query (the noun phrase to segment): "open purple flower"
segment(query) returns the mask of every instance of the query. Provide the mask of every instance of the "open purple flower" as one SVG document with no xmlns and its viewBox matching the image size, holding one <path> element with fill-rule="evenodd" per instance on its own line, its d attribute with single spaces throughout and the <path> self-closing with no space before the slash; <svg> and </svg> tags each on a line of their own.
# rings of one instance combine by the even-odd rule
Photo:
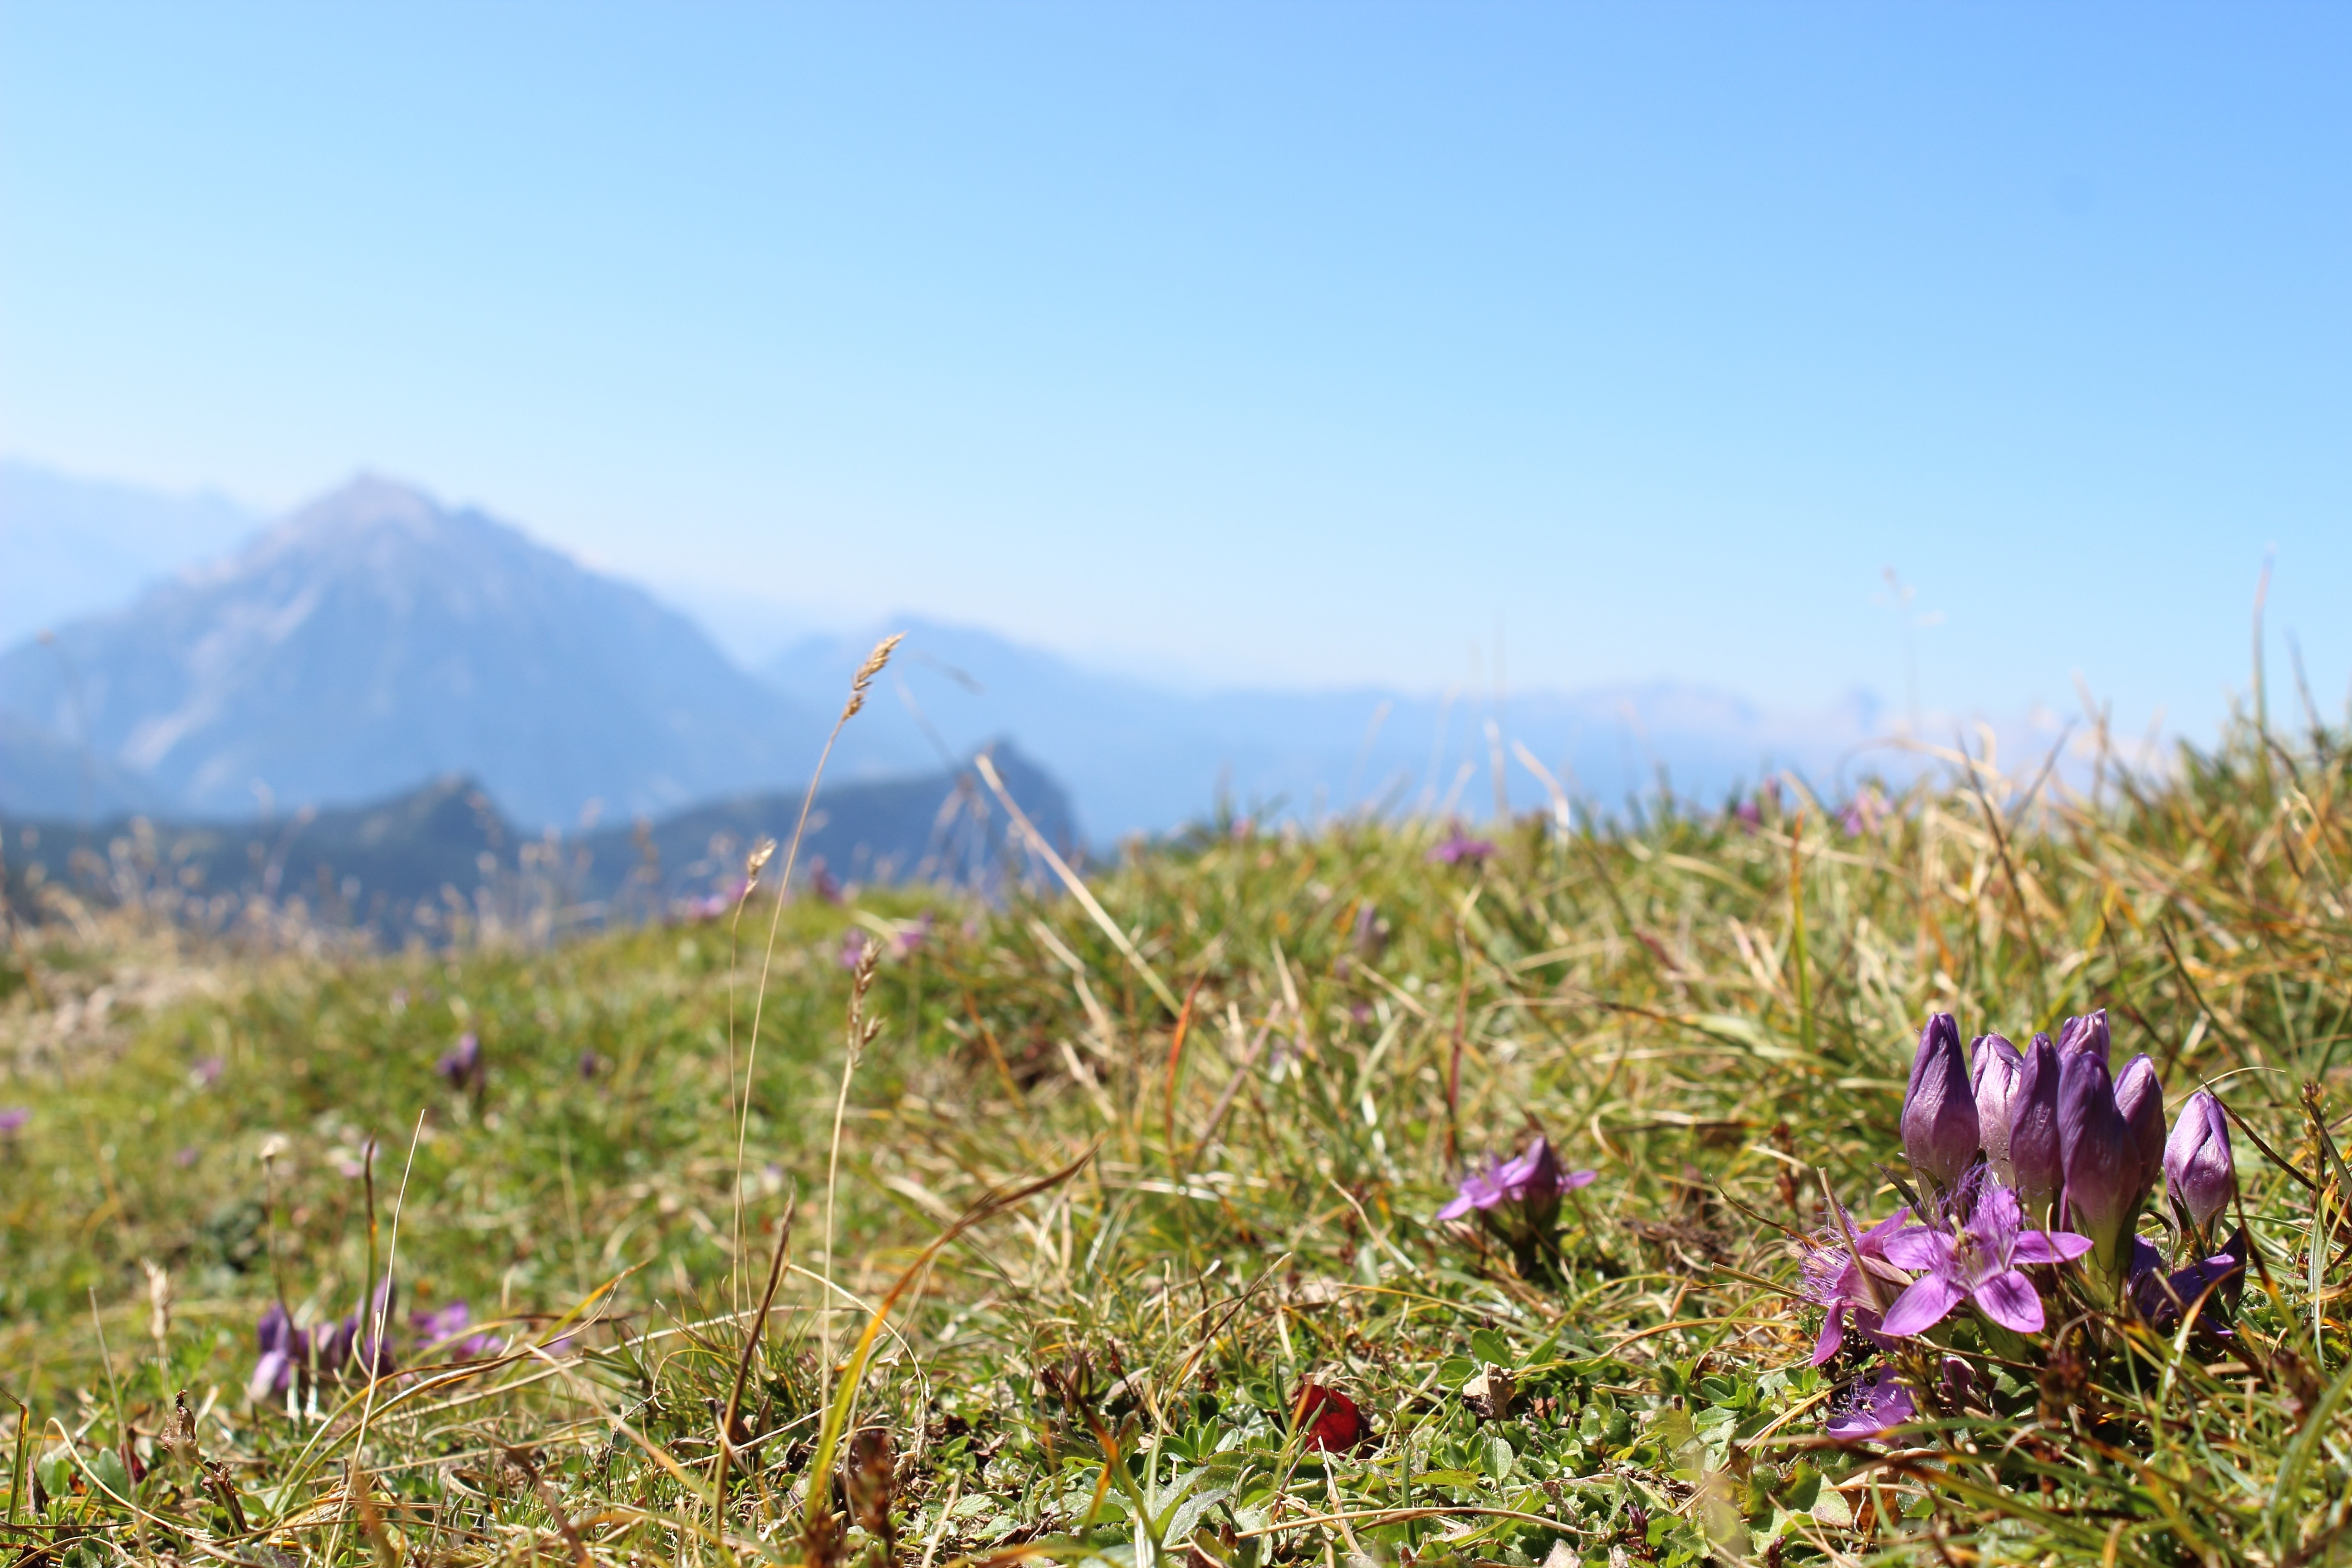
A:
<svg viewBox="0 0 2352 1568">
<path fill-rule="evenodd" d="M 1448 837 L 1432 848 L 1427 855 L 1428 860 L 1452 865 L 1465 861 L 1479 862 L 1496 853 L 1496 845 L 1490 841 L 1469 837 L 1458 822 L 1452 826 Z"/>
<path fill-rule="evenodd" d="M 1509 1161 L 1493 1163 L 1486 1173 L 1473 1172 L 1462 1179 L 1457 1195 L 1436 1214 L 1439 1220 L 1460 1219 L 1475 1210 L 1491 1211 L 1505 1205 L 1533 1210 L 1549 1205 L 1555 1208 L 1559 1195 L 1590 1184 L 1598 1173 L 1591 1170 L 1563 1171 L 1547 1138 L 1538 1134 L 1523 1152 Z"/>
<path fill-rule="evenodd" d="M 2242 1289 L 2249 1241 L 2243 1227 L 2235 1232 L 2220 1253 L 2168 1274 L 2162 1266 L 2162 1256 L 2151 1246 L 2136 1238 L 2130 1299 L 2137 1316 L 2162 1333 L 2178 1328 L 2182 1314 L 2203 1301 L 2199 1316 L 2198 1329 L 2218 1338 L 2228 1338 Z"/>
<path fill-rule="evenodd" d="M 1891 1368 L 1881 1364 L 1853 1384 L 1844 1408 L 1830 1419 L 1825 1429 L 1830 1437 L 1848 1442 L 1872 1438 L 1916 1418 L 1917 1414 L 1912 1394 Z"/>
<path fill-rule="evenodd" d="M 2091 1239 L 2070 1233 L 2026 1229 L 2017 1195 L 2008 1188 L 1993 1185 L 1983 1190 L 1969 1218 L 1952 1235 L 1920 1226 L 1901 1231 L 1885 1242 L 1885 1256 L 1894 1264 L 1918 1271 L 1918 1276 L 1885 1312 L 1882 1331 L 1894 1337 L 1916 1336 L 1941 1321 L 1963 1300 L 1969 1300 L 1991 1321 L 2021 1333 L 2039 1332 L 2044 1325 L 2043 1306 L 2031 1280 L 2016 1266 L 2063 1263 L 2092 1250 Z"/>
<path fill-rule="evenodd" d="M 2234 1189 L 2234 1165 L 2226 1114 L 2216 1098 L 2200 1089 L 2182 1106 L 2162 1152 L 2162 1164 L 2168 1191 L 2192 1225 L 2202 1230 L 2226 1207 Z"/>
<path fill-rule="evenodd" d="M 1886 1260 L 1885 1243 L 1909 1223 L 1910 1211 L 1906 1207 L 1854 1236 L 1849 1247 L 1845 1229 L 1832 1226 L 1810 1246 L 1800 1266 L 1805 1296 L 1827 1310 L 1811 1364 L 1821 1366 L 1834 1359 L 1843 1349 L 1847 1323 L 1884 1349 L 1892 1342 L 1880 1331 L 1883 1305 L 1908 1284 L 1907 1279 Z"/>
<path fill-rule="evenodd" d="M 1922 1030 L 1901 1115 L 1901 1130 L 1906 1154 L 1913 1166 L 1945 1189 L 1955 1185 L 1975 1158 L 1979 1147 L 1978 1111 L 1956 1020 L 1948 1014 L 1931 1015 Z"/>
</svg>

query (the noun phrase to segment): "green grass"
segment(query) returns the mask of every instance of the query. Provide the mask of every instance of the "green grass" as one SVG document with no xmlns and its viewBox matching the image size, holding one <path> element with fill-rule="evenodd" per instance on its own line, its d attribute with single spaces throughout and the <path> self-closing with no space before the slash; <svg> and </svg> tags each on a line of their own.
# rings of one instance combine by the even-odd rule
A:
<svg viewBox="0 0 2352 1568">
<path fill-rule="evenodd" d="M 1055 1558 L 1195 1563 L 1851 1560 L 2313 1563 L 2352 1558 L 2352 1353 L 2344 1310 L 2347 1178 L 2322 1147 L 2352 1077 L 2352 832 L 2336 813 L 2347 769 L 2326 735 L 2277 745 L 2247 729 L 2159 780 L 2103 773 L 2094 798 L 2061 803 L 1990 773 L 1911 793 L 1861 834 L 1793 790 L 1756 826 L 1672 807 L 1601 833 L 1514 824 L 1484 864 L 1432 864 L 1435 824 L 1268 834 L 1232 823 L 1089 874 L 1101 902 L 1192 1016 L 1185 1036 L 1131 962 L 1073 900 L 1038 896 L 993 911 L 906 895 L 786 910 L 752 1068 L 751 1025 L 765 920 L 617 934 L 551 950 L 359 958 L 202 947 L 123 917 L 36 927 L 5 1005 L 14 1068 L 0 1094 L 34 1115 L 0 1152 L 0 1460 L 15 1453 L 18 1398 L 47 1510 L 14 1493 L 10 1539 L 50 1561 L 396 1561 Z M 1858 1211 L 1886 1211 L 1904 1071 L 1927 1011 L 2019 1037 L 2097 1005 L 2164 1068 L 2168 1105 L 2210 1079 L 2295 1174 L 2239 1141 L 2240 1184 L 2263 1256 L 2232 1346 L 2137 1340 L 2103 1317 L 1993 1381 L 1984 1411 L 1927 1420 L 1890 1445 L 1837 1447 L 1820 1429 L 1838 1366 L 1816 1373 L 1784 1226 L 1815 1228 L 1822 1175 Z M 247 1405 L 256 1317 L 280 1289 L 304 1321 L 350 1313 L 396 1233 L 400 1314 L 464 1298 L 518 1348 L 476 1370 L 320 1387 L 315 1415 Z M 1507 1251 L 1432 1220 L 1464 1161 L 1519 1143 L 1535 1124 L 1600 1178 L 1569 1206 L 1557 1278 L 1520 1279 Z M 722 1507 L 713 1508 L 716 1439 L 789 1202 L 789 1266 L 751 1355 Z M 880 963 L 854 1026 L 843 935 L 931 911 L 929 937 Z M 1291 1417 L 1308 1383 L 1343 1392 L 1371 1425 L 1353 1453 L 1320 1453 Z M 926 1250 L 960 1215 L 1092 1152 L 1075 1173 Z M 468 1028 L 486 1049 L 479 1091 L 452 1089 L 433 1064 Z M 874 1030 L 847 1084 L 827 1260 L 828 1168 L 850 1029 Z M 861 1378 L 838 1376 L 877 1302 L 908 1279 Z M 210 1483 L 163 1440 L 185 1389 Z M 1490 1363 L 1516 1390 L 1482 1414 L 1462 1390 Z M 157 1322 L 142 1259 L 167 1272 L 175 1303 Z M 374 1136 L 374 1229 L 354 1164 Z M 750 1073 L 740 1185 L 733 1111 Z"/>
</svg>

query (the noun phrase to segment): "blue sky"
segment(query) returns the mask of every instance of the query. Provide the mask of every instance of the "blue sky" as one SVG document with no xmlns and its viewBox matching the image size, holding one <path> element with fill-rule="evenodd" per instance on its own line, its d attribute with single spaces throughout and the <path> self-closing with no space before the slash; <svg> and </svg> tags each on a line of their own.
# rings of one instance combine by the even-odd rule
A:
<svg viewBox="0 0 2352 1568">
<path fill-rule="evenodd" d="M 1486 681 L 1498 633 L 1513 686 L 1682 679 L 1801 707 L 1863 684 L 1900 706 L 1906 682 L 1885 567 L 1917 584 L 1919 688 L 1937 710 L 2072 709 L 2077 671 L 2130 723 L 2207 724 L 2247 678 L 2249 610 L 2265 548 L 2277 546 L 2271 623 L 2297 633 L 2323 707 L 2340 713 L 2352 671 L 2352 13 L 2339 6 L 676 5 L 40 5 L 0 4 L 0 450 L 76 471 L 289 505 L 365 466 L 484 505 L 601 563 L 715 599 L 768 598 L 835 625 L 902 606 L 1174 678 L 1281 685 Z"/>
</svg>

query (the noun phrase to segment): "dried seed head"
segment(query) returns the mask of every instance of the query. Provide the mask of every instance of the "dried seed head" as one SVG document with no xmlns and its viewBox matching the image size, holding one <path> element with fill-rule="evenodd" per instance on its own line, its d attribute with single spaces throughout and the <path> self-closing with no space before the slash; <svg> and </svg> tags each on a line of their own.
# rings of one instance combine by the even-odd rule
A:
<svg viewBox="0 0 2352 1568">
<path fill-rule="evenodd" d="M 166 1269 L 152 1261 L 142 1258 L 141 1265 L 146 1275 L 151 1312 L 149 1328 L 151 1336 L 160 1347 L 165 1345 L 169 1336 L 173 1294 L 170 1278 Z"/>
<path fill-rule="evenodd" d="M 773 837 L 762 837 L 751 849 L 745 861 L 745 877 L 747 880 L 755 879 L 773 856 L 778 847 Z"/>
<path fill-rule="evenodd" d="M 851 693 L 841 716 L 844 722 L 862 710 L 870 684 L 885 667 L 905 633 L 891 634 L 878 643 L 854 676 Z"/>
</svg>

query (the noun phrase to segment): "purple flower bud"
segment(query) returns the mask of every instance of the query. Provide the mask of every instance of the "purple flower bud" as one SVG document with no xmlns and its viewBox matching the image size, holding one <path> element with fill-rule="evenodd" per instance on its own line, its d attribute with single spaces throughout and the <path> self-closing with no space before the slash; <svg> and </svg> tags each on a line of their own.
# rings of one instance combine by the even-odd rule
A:
<svg viewBox="0 0 2352 1568">
<path fill-rule="evenodd" d="M 2012 1043 L 1997 1034 L 1988 1034 L 1972 1042 L 1972 1091 L 1977 1111 L 1979 1142 L 1993 1173 L 2004 1184 L 2013 1184 L 2010 1152 L 2011 1110 L 2023 1058 Z"/>
<path fill-rule="evenodd" d="M 2093 1239 L 2095 1261 L 2102 1271 L 2116 1274 L 2126 1254 L 2133 1220 L 2143 1188 L 2137 1137 L 2116 1103 L 2113 1083 L 2104 1059 L 2095 1048 L 2078 1048 L 2064 1055 L 2061 1066 L 2058 1117 L 2064 1182 L 2063 1195 L 2072 1229 Z"/>
<path fill-rule="evenodd" d="M 1973 1161 L 1979 1144 L 1977 1110 L 1956 1020 L 1948 1014 L 1932 1015 L 1922 1031 L 1901 1116 L 1901 1128 L 1906 1152 L 1913 1166 L 1944 1187 L 1953 1186 Z"/>
<path fill-rule="evenodd" d="M 2234 1188 L 2234 1165 L 2226 1114 L 2213 1095 L 2200 1089 L 2183 1105 L 2161 1154 L 2167 1189 L 2196 1226 L 2205 1227 L 2228 1205 Z"/>
<path fill-rule="evenodd" d="M 2134 1056 L 2116 1079 L 2115 1092 L 2118 1108 L 2134 1134 L 2140 1163 L 2140 1180 L 2135 1203 L 2144 1200 L 2161 1169 L 2166 1139 L 2162 1090 L 2154 1063 L 2145 1053 Z"/>
<path fill-rule="evenodd" d="M 2056 1046 L 2061 1056 L 2087 1051 L 2096 1055 L 2103 1067 L 2110 1066 L 2111 1059 L 2111 1037 L 2105 1009 L 2097 1009 L 2086 1016 L 2070 1017 L 2063 1022 Z"/>
<path fill-rule="evenodd" d="M 478 1035 L 469 1031 L 461 1035 L 454 1046 L 439 1058 L 435 1067 L 436 1073 L 456 1088 L 462 1089 L 478 1080 L 481 1071 L 481 1048 Z"/>
<path fill-rule="evenodd" d="M 2037 1034 L 2021 1057 L 2016 1087 L 2011 1100 L 2008 1143 L 2011 1182 L 2020 1195 L 2027 1217 L 2037 1224 L 2045 1217 L 2063 1184 L 2063 1156 L 2058 1117 L 2061 1063 L 2056 1048 L 2046 1035 Z"/>
</svg>

